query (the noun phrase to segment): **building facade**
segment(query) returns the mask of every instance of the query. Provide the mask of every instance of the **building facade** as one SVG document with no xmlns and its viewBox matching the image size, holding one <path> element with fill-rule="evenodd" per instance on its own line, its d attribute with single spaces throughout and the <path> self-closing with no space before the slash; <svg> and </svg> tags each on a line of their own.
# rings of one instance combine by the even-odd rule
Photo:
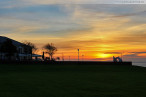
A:
<svg viewBox="0 0 146 97">
<path fill-rule="evenodd" d="M 32 58 L 32 48 L 29 46 L 14 40 L 3 36 L 0 36 L 0 49 L 4 43 L 8 40 L 10 40 L 15 47 L 16 47 L 16 52 L 12 55 L 10 56 L 9 57 L 7 52 L 2 52 L 4 51 L 0 50 L 0 60 L 2 60 L 6 61 L 12 59 L 10 60 L 17 61 L 22 61 L 31 60 Z M 7 48 L 9 48 L 8 46 Z"/>
</svg>

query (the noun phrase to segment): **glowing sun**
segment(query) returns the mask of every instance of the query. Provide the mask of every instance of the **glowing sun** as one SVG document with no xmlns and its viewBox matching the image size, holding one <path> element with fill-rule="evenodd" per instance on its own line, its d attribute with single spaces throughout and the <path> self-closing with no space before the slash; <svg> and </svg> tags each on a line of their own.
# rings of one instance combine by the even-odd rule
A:
<svg viewBox="0 0 146 97">
<path fill-rule="evenodd" d="M 108 58 L 112 56 L 109 54 L 99 53 L 101 54 L 96 54 L 96 57 L 99 58 Z"/>
</svg>

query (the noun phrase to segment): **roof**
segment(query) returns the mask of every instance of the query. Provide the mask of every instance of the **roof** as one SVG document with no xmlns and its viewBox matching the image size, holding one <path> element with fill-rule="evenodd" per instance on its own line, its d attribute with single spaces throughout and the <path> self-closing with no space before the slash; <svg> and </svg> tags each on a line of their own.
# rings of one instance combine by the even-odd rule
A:
<svg viewBox="0 0 146 97">
<path fill-rule="evenodd" d="M 32 57 L 42 57 L 42 55 L 34 54 L 32 54 Z"/>
<path fill-rule="evenodd" d="M 14 40 L 4 36 L 0 36 L 0 45 L 8 39 L 10 39 L 12 41 L 13 45 L 18 46 L 24 45 L 24 44 Z"/>
</svg>

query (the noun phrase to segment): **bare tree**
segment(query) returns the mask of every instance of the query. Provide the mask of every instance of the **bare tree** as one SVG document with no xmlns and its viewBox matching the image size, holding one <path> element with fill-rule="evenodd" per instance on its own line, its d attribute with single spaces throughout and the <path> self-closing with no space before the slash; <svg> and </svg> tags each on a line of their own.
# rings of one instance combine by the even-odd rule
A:
<svg viewBox="0 0 146 97">
<path fill-rule="evenodd" d="M 37 51 L 38 48 L 35 46 L 36 45 L 32 43 L 27 41 L 24 41 L 23 44 L 25 44 L 27 46 L 31 47 L 32 51 L 32 55 L 33 54 Z"/>
<path fill-rule="evenodd" d="M 57 49 L 54 45 L 53 43 L 49 43 L 45 45 L 44 48 L 48 51 L 45 53 L 48 53 L 51 59 L 52 60 L 53 60 L 53 56 L 57 50 Z"/>
</svg>

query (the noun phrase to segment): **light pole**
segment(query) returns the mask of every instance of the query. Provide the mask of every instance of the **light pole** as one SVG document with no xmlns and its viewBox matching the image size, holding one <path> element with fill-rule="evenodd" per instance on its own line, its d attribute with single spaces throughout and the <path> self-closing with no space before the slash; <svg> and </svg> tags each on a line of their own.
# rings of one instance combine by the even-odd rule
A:
<svg viewBox="0 0 146 97">
<path fill-rule="evenodd" d="M 78 50 L 78 62 L 79 60 L 79 48 Z"/>
</svg>

